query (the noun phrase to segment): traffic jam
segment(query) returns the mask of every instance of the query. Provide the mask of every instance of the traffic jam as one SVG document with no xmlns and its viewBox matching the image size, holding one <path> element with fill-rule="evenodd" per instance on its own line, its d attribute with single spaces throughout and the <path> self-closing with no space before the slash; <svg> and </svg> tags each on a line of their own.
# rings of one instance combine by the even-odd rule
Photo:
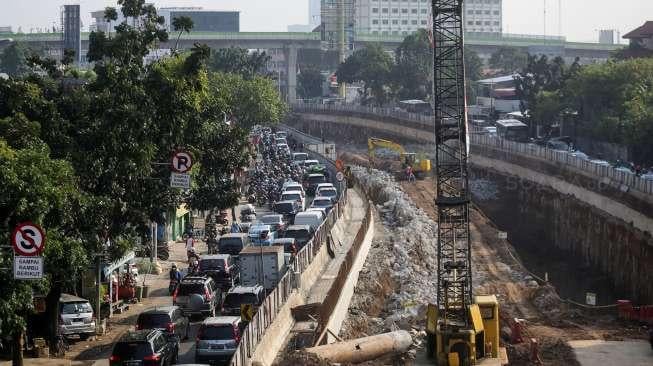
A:
<svg viewBox="0 0 653 366">
<path fill-rule="evenodd" d="M 206 251 L 201 253 L 190 234 L 185 240 L 189 265 L 186 270 L 173 265 L 170 270 L 169 294 L 171 298 L 169 305 L 147 309 L 138 315 L 133 330 L 126 332 L 114 343 L 109 360 L 110 365 L 165 365 L 179 363 L 228 364 L 240 342 L 243 331 L 269 293 L 275 288 L 287 270 L 292 270 L 295 256 L 312 238 L 338 199 L 338 189 L 330 182 L 332 178 L 324 165 L 317 160 L 309 159 L 307 152 L 294 152 L 297 143 L 288 144 L 288 134 L 283 131 L 274 132 L 268 127 L 256 127 L 251 137 L 256 151 L 256 159 L 250 168 L 244 190 L 244 202 L 237 208 L 239 220 L 234 222 L 216 236 L 206 240 Z M 83 299 L 71 298 L 69 303 L 80 307 L 92 314 L 91 306 Z M 77 316 L 80 312 L 76 308 L 69 311 Z"/>
</svg>

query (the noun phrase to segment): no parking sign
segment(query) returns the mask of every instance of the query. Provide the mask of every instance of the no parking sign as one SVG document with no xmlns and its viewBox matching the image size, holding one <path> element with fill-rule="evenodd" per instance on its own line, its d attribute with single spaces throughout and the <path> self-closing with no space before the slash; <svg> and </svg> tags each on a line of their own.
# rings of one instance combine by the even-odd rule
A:
<svg viewBox="0 0 653 366">
<path fill-rule="evenodd" d="M 25 222 L 16 226 L 11 236 L 11 243 L 17 256 L 37 256 L 43 252 L 46 240 L 45 235 L 41 227 L 31 222 Z"/>
</svg>

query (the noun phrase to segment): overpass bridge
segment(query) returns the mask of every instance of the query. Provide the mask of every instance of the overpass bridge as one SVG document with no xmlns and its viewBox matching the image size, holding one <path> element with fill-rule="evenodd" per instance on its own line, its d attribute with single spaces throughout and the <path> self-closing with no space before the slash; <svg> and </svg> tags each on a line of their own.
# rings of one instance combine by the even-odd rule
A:
<svg viewBox="0 0 653 366">
<path fill-rule="evenodd" d="M 570 254 L 581 265 L 588 266 L 608 276 L 620 296 L 647 303 L 653 302 L 653 238 L 653 182 L 572 156 L 565 152 L 553 150 L 530 144 L 523 144 L 485 135 L 472 134 L 470 138 L 471 158 L 473 180 L 488 181 L 497 187 L 499 199 L 475 198 L 475 203 L 514 239 L 563 251 Z M 350 106 L 294 105 L 290 125 L 309 134 L 331 138 L 342 146 L 344 141 L 351 143 L 365 143 L 368 136 L 388 137 L 405 143 L 434 144 L 434 122 L 433 117 L 394 111 L 389 109 Z"/>
<path fill-rule="evenodd" d="M 321 50 L 323 46 L 320 33 L 264 32 L 189 32 L 181 35 L 179 47 L 183 49 L 191 49 L 196 42 L 204 43 L 213 48 L 241 47 L 251 49 L 275 50 L 273 52 L 282 56 L 282 67 L 285 78 L 284 83 L 288 100 L 292 101 L 296 100 L 297 72 L 297 64 L 302 62 L 300 50 Z M 566 42 L 564 38 L 527 35 L 509 34 L 496 35 L 492 34 L 471 33 L 466 35 L 466 44 L 483 58 L 487 60 L 499 47 L 506 46 L 520 47 L 531 53 L 563 57 L 566 61 L 571 62 L 577 57 L 584 63 L 602 62 L 608 59 L 611 53 L 623 46 L 592 43 Z M 0 34 L 0 50 L 15 41 L 23 42 L 44 50 L 48 56 L 61 57 L 61 33 L 14 33 L 12 34 Z M 371 43 L 379 43 L 389 51 L 394 51 L 403 40 L 404 35 L 356 34 L 353 47 L 357 49 Z M 89 33 L 82 33 L 81 40 L 82 57 L 87 53 Z M 158 45 L 162 49 L 168 49 L 174 46 L 176 37 L 171 37 L 170 41 Z M 334 69 L 336 64 L 327 66 Z"/>
</svg>

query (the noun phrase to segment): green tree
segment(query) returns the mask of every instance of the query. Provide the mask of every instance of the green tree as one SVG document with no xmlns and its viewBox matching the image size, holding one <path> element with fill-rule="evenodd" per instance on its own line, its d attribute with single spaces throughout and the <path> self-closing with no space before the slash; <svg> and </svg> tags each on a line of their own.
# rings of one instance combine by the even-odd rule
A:
<svg viewBox="0 0 653 366">
<path fill-rule="evenodd" d="M 389 101 L 388 90 L 393 61 L 390 55 L 378 44 L 370 44 L 365 48 L 356 51 L 341 64 L 336 72 L 339 82 L 353 83 L 359 82 L 363 83 L 362 98 L 363 105 L 383 105 Z"/>
<path fill-rule="evenodd" d="M 248 49 L 231 47 L 214 50 L 208 65 L 209 70 L 219 72 L 238 74 L 246 78 L 252 78 L 258 75 L 265 75 L 267 63 L 269 62 L 270 58 L 266 53 L 257 51 L 251 52 Z"/>
<path fill-rule="evenodd" d="M 172 25 L 174 30 L 179 32 L 176 41 L 175 45 L 174 50 L 178 50 L 178 44 L 181 36 L 184 32 L 189 33 L 195 25 L 193 21 L 190 17 L 184 16 L 180 16 L 182 17 L 177 17 L 173 18 Z"/>
<path fill-rule="evenodd" d="M 469 47 L 465 46 L 464 53 L 465 71 L 465 75 L 467 79 L 472 81 L 476 81 L 480 79 L 482 75 L 483 62 L 480 58 L 477 52 Z"/>
<path fill-rule="evenodd" d="M 500 70 L 501 73 L 512 73 L 521 71 L 525 67 L 526 67 L 529 61 L 529 54 L 524 50 L 522 48 L 509 46 L 501 46 L 491 56 L 489 60 L 489 66 L 494 69 Z"/>
<path fill-rule="evenodd" d="M 301 99 L 309 99 L 322 96 L 322 89 L 325 79 L 317 66 L 313 65 L 307 65 L 300 69 L 300 73 L 298 76 L 298 93 Z"/>
<path fill-rule="evenodd" d="M 581 125 L 581 133 L 595 139 L 623 144 L 631 148 L 633 153 L 633 159 L 638 163 L 653 164 L 653 108 L 653 58 L 637 58 L 619 62 L 609 62 L 602 64 L 584 66 L 571 77 L 566 84 L 565 91 L 572 102 L 572 107 L 578 111 Z"/>
<path fill-rule="evenodd" d="M 394 82 L 397 95 L 400 99 L 428 99 L 432 93 L 433 71 L 433 52 L 428 31 L 425 29 L 421 29 L 416 32 L 406 37 L 395 51 L 395 64 L 392 71 L 392 77 Z"/>
<path fill-rule="evenodd" d="M 21 337 L 25 329 L 25 318 L 32 313 L 32 292 L 47 293 L 50 332 L 56 334 L 58 326 L 57 304 L 62 288 L 72 289 L 81 269 L 85 267 L 88 257 L 79 235 L 80 229 L 76 217 L 79 212 L 84 210 L 85 198 L 79 191 L 73 169 L 67 162 L 50 158 L 48 148 L 34 138 L 27 148 L 22 142 L 18 143 L 21 148 L 12 148 L 4 138 L 0 138 L 0 184 L 0 239 L 7 244 L 12 229 L 20 222 L 31 221 L 44 228 L 47 239 L 44 255 L 47 272 L 46 279 L 39 281 L 26 281 L 14 280 L 11 272 L 0 271 L 0 290 L 4 294 L 0 299 L 0 333 L 13 336 L 14 342 L 14 361 L 18 364 L 22 363 Z M 0 267 L 11 267 L 11 258 L 3 252 L 0 255 Z M 36 132 L 33 126 L 21 130 Z"/>
<path fill-rule="evenodd" d="M 24 73 L 28 70 L 26 60 L 27 49 L 20 43 L 13 43 L 5 48 L 0 57 L 0 71 L 8 74 L 14 76 L 20 75 Z"/>
</svg>

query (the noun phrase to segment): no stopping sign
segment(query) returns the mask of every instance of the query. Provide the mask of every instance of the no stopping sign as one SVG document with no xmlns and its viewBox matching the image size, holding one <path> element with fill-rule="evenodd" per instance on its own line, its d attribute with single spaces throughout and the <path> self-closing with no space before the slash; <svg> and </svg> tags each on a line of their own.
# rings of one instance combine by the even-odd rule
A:
<svg viewBox="0 0 653 366">
<path fill-rule="evenodd" d="M 30 222 L 18 224 L 12 233 L 11 238 L 11 243 L 17 256 L 38 256 L 44 250 L 45 244 L 45 235 L 41 227 Z"/>
</svg>

